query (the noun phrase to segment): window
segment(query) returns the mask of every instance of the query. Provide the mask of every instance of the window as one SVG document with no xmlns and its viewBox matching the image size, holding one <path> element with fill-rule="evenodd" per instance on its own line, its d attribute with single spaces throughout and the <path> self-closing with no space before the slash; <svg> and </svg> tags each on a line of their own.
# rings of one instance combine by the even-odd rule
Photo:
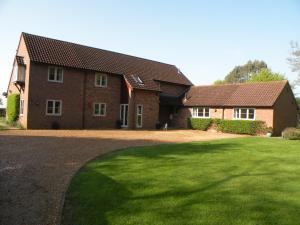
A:
<svg viewBox="0 0 300 225">
<path fill-rule="evenodd" d="M 48 81 L 52 82 L 56 82 L 61 83 L 63 82 L 63 69 L 59 67 L 49 67 L 48 72 Z"/>
<path fill-rule="evenodd" d="M 255 118 L 255 109 L 251 108 L 236 108 L 234 109 L 233 118 L 235 119 L 250 120 L 254 120 Z"/>
<path fill-rule="evenodd" d="M 100 73 L 96 73 L 95 76 L 95 86 L 98 87 L 107 87 L 107 75 L 105 74 Z"/>
<path fill-rule="evenodd" d="M 142 121 L 143 107 L 142 105 L 137 105 L 137 116 L 136 123 L 136 127 L 141 128 L 142 126 Z"/>
<path fill-rule="evenodd" d="M 143 81 L 141 79 L 138 75 L 132 75 L 133 80 L 138 84 L 140 85 L 144 85 Z"/>
<path fill-rule="evenodd" d="M 106 114 L 106 104 L 104 103 L 95 103 L 94 106 L 94 116 L 105 116 Z"/>
<path fill-rule="evenodd" d="M 20 116 L 23 115 L 24 111 L 24 101 L 22 98 L 20 101 L 20 105 L 19 114 Z"/>
<path fill-rule="evenodd" d="M 193 108 L 193 111 L 192 116 L 196 118 L 210 118 L 210 111 L 209 113 L 210 109 L 207 107 L 197 107 Z"/>
<path fill-rule="evenodd" d="M 46 107 L 46 115 L 56 116 L 60 116 L 62 111 L 62 101 L 60 100 L 47 100 Z"/>
</svg>

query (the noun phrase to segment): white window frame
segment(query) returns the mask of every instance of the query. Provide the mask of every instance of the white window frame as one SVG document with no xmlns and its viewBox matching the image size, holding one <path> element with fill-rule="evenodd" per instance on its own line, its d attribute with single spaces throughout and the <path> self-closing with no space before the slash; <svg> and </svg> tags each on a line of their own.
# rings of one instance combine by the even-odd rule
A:
<svg viewBox="0 0 300 225">
<path fill-rule="evenodd" d="M 95 87 L 107 87 L 108 79 L 108 78 L 107 74 L 101 73 L 95 73 L 95 78 L 94 83 Z M 106 82 L 105 81 L 105 85 L 102 85 L 103 78 L 105 78 Z M 98 77 L 99 75 L 100 77 L 100 84 L 97 83 Z"/>
<path fill-rule="evenodd" d="M 210 108 L 208 107 L 193 107 L 192 110 L 192 117 L 195 118 L 210 118 L 211 116 L 210 112 Z M 203 115 L 204 116 L 198 116 L 199 112 L 198 114 L 200 108 L 202 108 L 204 110 Z M 204 115 L 206 114 L 205 113 L 206 109 L 208 109 L 208 113 L 209 113 L 208 117 Z M 196 109 L 196 113 L 194 113 L 195 111 Z"/>
<path fill-rule="evenodd" d="M 105 117 L 106 115 L 106 109 L 107 111 L 106 107 L 106 103 L 100 103 L 96 102 L 98 103 L 94 103 L 93 111 L 93 115 L 99 117 Z M 96 105 L 99 105 L 100 109 L 99 107 L 99 114 L 97 114 L 95 113 Z M 101 105 L 104 105 L 104 114 L 101 114 Z"/>
<path fill-rule="evenodd" d="M 23 116 L 24 112 L 24 99 L 20 99 L 20 103 L 19 112 L 19 116 Z"/>
<path fill-rule="evenodd" d="M 254 108 L 233 108 L 233 114 L 232 118 L 235 120 L 255 120 L 256 118 L 256 109 Z M 241 118 L 241 111 L 242 109 L 246 109 L 247 110 L 246 114 L 246 118 Z M 250 109 L 254 110 L 254 118 L 249 118 L 249 111 Z M 236 117 L 235 110 L 236 110 L 240 111 L 238 113 L 239 117 Z"/>
<path fill-rule="evenodd" d="M 142 128 L 143 126 L 143 106 L 142 104 L 138 104 L 136 107 L 136 127 L 138 128 Z M 141 117 L 141 123 L 139 126 L 138 121 L 138 117 Z M 139 113 L 139 107 L 141 107 L 141 113 Z"/>
<path fill-rule="evenodd" d="M 64 77 L 64 69 L 61 67 L 49 66 L 48 69 L 48 82 L 61 83 L 63 83 Z M 57 74 L 57 70 L 60 69 L 62 70 L 61 80 L 58 80 L 57 77 L 58 77 Z M 50 77 L 50 70 L 53 69 L 54 69 L 54 80 L 51 80 Z"/>
<path fill-rule="evenodd" d="M 61 116 L 62 114 L 62 100 L 56 100 L 50 99 L 46 101 L 46 115 L 49 116 Z M 52 110 L 52 113 L 48 113 L 48 102 L 53 102 L 54 110 Z M 60 113 L 55 113 L 55 103 L 58 102 L 60 103 L 59 112 Z"/>
</svg>

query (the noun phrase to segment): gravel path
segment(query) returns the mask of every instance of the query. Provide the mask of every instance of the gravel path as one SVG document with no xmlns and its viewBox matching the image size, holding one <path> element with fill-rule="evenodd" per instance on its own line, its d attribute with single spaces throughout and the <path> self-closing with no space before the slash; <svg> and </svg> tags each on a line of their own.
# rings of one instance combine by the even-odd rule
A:
<svg viewBox="0 0 300 225">
<path fill-rule="evenodd" d="M 170 143 L 209 140 L 221 138 L 229 138 L 236 137 L 237 135 L 213 133 L 187 130 L 169 131 L 127 131 L 121 130 L 89 131 L 83 130 L 79 131 L 61 130 L 57 131 L 51 130 L 12 130 L 10 131 L 0 131 L 0 225 L 55 225 L 60 223 L 60 219 L 64 193 L 72 176 L 88 161 L 100 155 L 117 149 L 135 146 L 149 145 L 163 143 Z"/>
</svg>

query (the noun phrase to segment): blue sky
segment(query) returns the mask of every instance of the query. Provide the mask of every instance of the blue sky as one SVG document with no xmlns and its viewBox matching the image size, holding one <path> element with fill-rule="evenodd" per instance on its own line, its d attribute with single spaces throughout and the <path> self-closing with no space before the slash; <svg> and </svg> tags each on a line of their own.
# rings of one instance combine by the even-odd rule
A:
<svg viewBox="0 0 300 225">
<path fill-rule="evenodd" d="M 21 31 L 78 43 L 169 63 L 177 65 L 188 77 L 195 84 L 211 84 L 214 80 L 223 78 L 233 67 L 255 59 L 264 60 L 273 71 L 284 73 L 292 82 L 297 77 L 297 73 L 292 73 L 286 60 L 290 52 L 290 41 L 300 41 L 300 31 L 299 27 L 300 15 L 300 0 L 272 1 L 265 0 L 241 1 L 226 0 L 214 1 L 163 1 L 159 0 L 143 1 L 120 1 L 85 1 L 73 0 L 59 1 L 55 0 L 47 1 L 41 1 L 29 0 L 25 1 L 11 0 L 0 0 L 0 25 L 1 29 L 0 42 L 0 92 L 5 91 L 10 74 L 13 60 Z M 295 92 L 300 92 L 299 87 Z"/>
</svg>

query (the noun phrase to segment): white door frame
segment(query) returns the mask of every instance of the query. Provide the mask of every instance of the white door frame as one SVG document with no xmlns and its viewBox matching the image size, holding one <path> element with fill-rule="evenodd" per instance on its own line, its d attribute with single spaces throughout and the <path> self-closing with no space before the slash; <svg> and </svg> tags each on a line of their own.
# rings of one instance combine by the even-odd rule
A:
<svg viewBox="0 0 300 225">
<path fill-rule="evenodd" d="M 129 104 L 120 104 L 120 113 L 121 127 L 124 128 L 128 127 L 128 116 L 129 108 Z M 127 123 L 127 124 L 125 123 L 126 121 Z M 127 116 L 126 118 L 124 117 Z M 123 108 L 123 112 L 122 111 Z M 127 113 L 126 111 L 127 109 Z M 123 113 L 123 115 L 121 114 Z"/>
</svg>

